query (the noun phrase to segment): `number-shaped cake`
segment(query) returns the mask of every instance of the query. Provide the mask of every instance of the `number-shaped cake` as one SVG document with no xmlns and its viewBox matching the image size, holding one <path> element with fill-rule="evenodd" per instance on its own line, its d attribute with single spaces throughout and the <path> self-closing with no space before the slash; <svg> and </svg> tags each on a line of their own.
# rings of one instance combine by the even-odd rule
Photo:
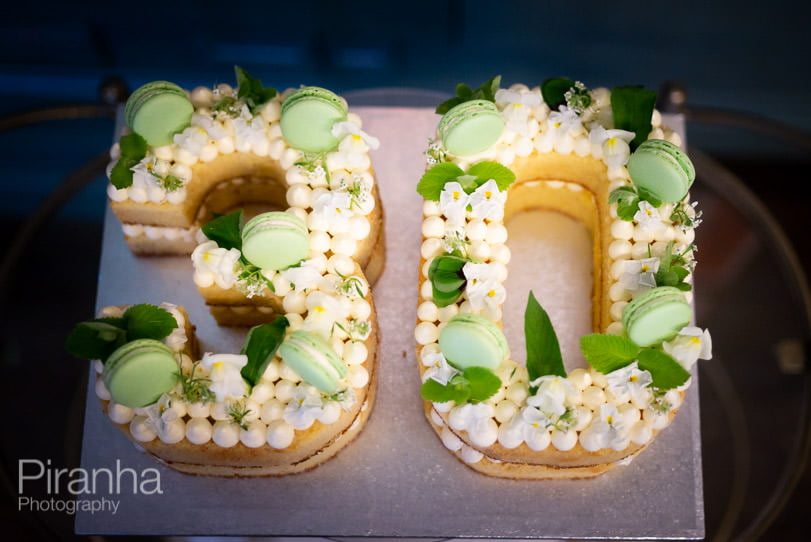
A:
<svg viewBox="0 0 811 542">
<path fill-rule="evenodd" d="M 656 93 L 636 86 L 589 90 L 581 83 L 564 78 L 550 79 L 534 89 L 519 84 L 502 90 L 498 77 L 475 89 L 460 84 L 455 97 L 436 108 L 442 117 L 427 151 L 427 169 L 416 189 L 424 197 L 418 318 L 415 332 L 426 417 L 446 448 L 473 469 L 492 476 L 534 479 L 591 477 L 628 462 L 670 423 L 690 382 L 690 369 L 698 358 L 710 359 L 710 333 L 692 325 L 691 284 L 695 261 L 694 230 L 700 220 L 688 193 L 696 172 L 680 145 L 680 135 L 663 126 L 655 107 Z M 530 291 L 524 315 L 526 359 L 514 359 L 501 325 L 507 269 L 511 257 L 505 220 L 532 210 L 557 211 L 583 224 L 590 235 L 593 258 L 591 278 L 591 332 L 578 339 L 585 364 L 567 371 L 552 321 Z"/>
</svg>

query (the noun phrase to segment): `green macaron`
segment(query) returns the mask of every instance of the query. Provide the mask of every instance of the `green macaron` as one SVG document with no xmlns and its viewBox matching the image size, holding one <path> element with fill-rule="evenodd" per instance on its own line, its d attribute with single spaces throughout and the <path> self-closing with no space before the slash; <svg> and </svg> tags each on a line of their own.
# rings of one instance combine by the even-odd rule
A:
<svg viewBox="0 0 811 542">
<path fill-rule="evenodd" d="M 333 124 L 347 120 L 347 108 L 345 103 L 339 96 L 328 90 L 318 87 L 303 87 L 290 94 L 282 104 L 280 125 L 284 139 L 294 148 L 307 152 L 319 152 L 330 151 L 337 147 L 339 141 L 332 133 Z"/>
<path fill-rule="evenodd" d="M 321 391 L 327 393 L 339 392 L 340 380 L 346 376 L 348 371 L 347 365 L 338 355 L 327 341 L 319 335 L 305 330 L 297 330 L 290 334 L 278 349 L 282 360 L 306 382 Z"/>
<path fill-rule="evenodd" d="M 154 404 L 163 394 L 172 390 L 178 381 L 179 367 L 172 350 L 161 342 L 153 339 L 140 339 L 125 344 L 114 351 L 105 362 L 102 374 L 102 379 L 114 402 L 123 405 L 135 408 Z"/>
<path fill-rule="evenodd" d="M 309 234 L 305 223 L 297 216 L 283 212 L 267 212 L 259 215 L 248 221 L 245 225 L 242 232 L 242 255 L 251 263 L 265 270 L 282 270 L 294 265 L 305 259 L 309 253 Z"/>
<path fill-rule="evenodd" d="M 439 340 L 440 350 L 450 364 L 460 370 L 475 366 L 491 369 L 496 369 L 508 355 L 509 351 L 506 338 L 498 326 L 486 318 L 468 313 L 455 315 L 447 324 L 440 333 Z"/>
<path fill-rule="evenodd" d="M 647 140 L 640 145 L 630 157 L 627 165 L 630 177 L 637 187 L 646 191 L 663 202 L 674 202 L 679 201 L 685 197 L 695 178 L 695 169 L 687 154 L 677 146 L 667 141 L 661 140 Z"/>
<path fill-rule="evenodd" d="M 157 147 L 172 144 L 174 135 L 182 131 L 189 126 L 194 109 L 184 90 L 171 82 L 163 81 L 154 81 L 141 86 L 132 93 L 125 106 L 125 118 L 127 125 L 144 138 L 150 146 Z"/>
<path fill-rule="evenodd" d="M 493 145 L 501 136 L 505 125 L 505 121 L 493 102 L 485 100 L 475 100 L 462 103 L 452 108 L 442 118 L 437 130 L 446 150 L 455 156 L 468 156 L 484 151 Z"/>
<path fill-rule="evenodd" d="M 623 310 L 622 323 L 629 338 L 639 346 L 644 347 L 656 345 L 672 338 L 680 330 L 689 323 L 692 317 L 692 309 L 681 291 L 673 287 L 663 286 L 651 289 L 631 301 Z"/>
</svg>

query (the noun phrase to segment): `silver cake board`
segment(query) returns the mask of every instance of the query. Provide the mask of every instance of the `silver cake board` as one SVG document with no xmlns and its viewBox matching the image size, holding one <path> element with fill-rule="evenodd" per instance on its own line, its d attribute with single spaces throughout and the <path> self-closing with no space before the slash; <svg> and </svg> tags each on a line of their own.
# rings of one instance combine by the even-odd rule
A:
<svg viewBox="0 0 811 542">
<path fill-rule="evenodd" d="M 628 466 L 618 467 L 597 479 L 574 481 L 516 481 L 486 477 L 469 469 L 446 451 L 424 418 L 413 335 L 417 304 L 422 200 L 414 189 L 425 165 L 423 152 L 439 118 L 429 109 L 358 107 L 365 130 L 381 139 L 381 146 L 372 156 L 386 213 L 387 267 L 374 292 L 381 332 L 377 399 L 368 425 L 349 447 L 315 470 L 281 478 L 229 479 L 183 475 L 161 465 L 134 445 L 106 418 L 95 395 L 91 370 L 87 399 L 81 467 L 91 469 L 158 469 L 161 493 L 132 492 L 132 486 L 125 483 L 118 494 L 106 494 L 106 487 L 79 497 L 82 501 L 117 499 L 117 512 L 77 512 L 75 527 L 79 534 L 340 536 L 394 537 L 702 539 L 704 527 L 698 394 L 696 377 L 674 422 Z M 205 351 L 238 351 L 245 333 L 217 327 L 191 281 L 192 267 L 189 257 L 134 258 L 123 241 L 120 224 L 107 209 L 96 306 L 166 301 L 186 306 Z M 682 118 L 670 119 L 671 124 L 683 132 Z"/>
</svg>

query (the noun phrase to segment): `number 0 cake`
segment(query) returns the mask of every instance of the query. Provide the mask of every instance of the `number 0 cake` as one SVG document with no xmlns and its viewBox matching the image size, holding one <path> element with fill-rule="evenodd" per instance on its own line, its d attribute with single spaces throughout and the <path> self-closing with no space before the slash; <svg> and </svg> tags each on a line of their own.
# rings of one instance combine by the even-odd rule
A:
<svg viewBox="0 0 811 542">
<path fill-rule="evenodd" d="M 710 333 L 693 325 L 691 282 L 695 264 L 694 230 L 701 220 L 687 193 L 696 175 L 678 134 L 664 126 L 655 107 L 656 93 L 636 86 L 589 90 L 581 83 L 564 78 L 550 79 L 534 89 L 519 84 L 502 90 L 498 76 L 475 90 L 460 84 L 455 97 L 436 108 L 442 117 L 427 151 L 427 168 L 416 189 L 424 197 L 418 318 L 415 332 L 426 417 L 445 447 L 468 466 L 487 475 L 519 479 L 588 478 L 630 461 L 671 422 L 690 383 L 690 369 L 698 358 L 710 359 Z M 555 211 L 582 223 L 590 235 L 593 256 L 591 279 L 591 333 L 579 338 L 585 364 L 567 371 L 552 321 L 531 291 L 527 298 L 523 324 L 527 359 L 514 359 L 501 325 L 505 286 L 511 254 L 504 221 L 525 211 Z"/>
</svg>

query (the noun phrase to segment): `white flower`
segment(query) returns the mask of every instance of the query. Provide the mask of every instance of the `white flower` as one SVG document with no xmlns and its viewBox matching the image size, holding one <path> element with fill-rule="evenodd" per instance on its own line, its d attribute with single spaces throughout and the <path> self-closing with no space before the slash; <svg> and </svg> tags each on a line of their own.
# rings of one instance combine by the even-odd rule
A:
<svg viewBox="0 0 811 542">
<path fill-rule="evenodd" d="M 230 133 L 218 122 L 217 122 L 207 115 L 206 115 L 196 113 L 192 115 L 191 125 L 201 127 L 207 133 L 210 140 L 208 143 L 214 143 L 228 137 Z"/>
<path fill-rule="evenodd" d="M 643 230 L 654 234 L 654 235 L 659 233 L 666 229 L 667 226 L 662 222 L 658 209 L 652 206 L 649 202 L 642 200 L 641 199 L 638 205 L 638 209 L 633 218 Z"/>
<path fill-rule="evenodd" d="M 235 248 L 230 249 L 220 248 L 215 241 L 205 241 L 196 247 L 191 256 L 195 272 L 195 282 L 204 288 L 214 283 L 224 289 L 229 289 L 234 285 L 236 278 L 235 268 L 240 258 L 240 251 Z"/>
<path fill-rule="evenodd" d="M 235 146 L 239 149 L 244 149 L 250 147 L 254 147 L 264 144 L 267 140 L 267 135 L 265 129 L 265 122 L 262 118 L 257 116 L 249 121 L 241 117 L 234 119 L 233 123 L 235 135 Z"/>
<path fill-rule="evenodd" d="M 604 160 L 609 168 L 615 168 L 626 165 L 630 156 L 630 148 L 629 144 L 636 135 L 632 132 L 616 129 L 607 130 L 597 123 L 593 123 L 589 135 L 590 142 L 601 146 Z"/>
<path fill-rule="evenodd" d="M 214 354 L 206 352 L 201 361 L 201 366 L 209 371 L 209 377 L 211 381 L 210 389 L 217 396 L 217 401 L 222 402 L 229 397 L 241 398 L 247 394 L 248 386 L 240 373 L 241 369 L 248 363 L 247 355 L 227 354 Z"/>
<path fill-rule="evenodd" d="M 300 384 L 293 390 L 291 400 L 286 406 L 283 415 L 284 421 L 290 424 L 297 430 L 303 430 L 309 428 L 314 422 L 323 412 L 323 400 L 318 390 L 313 386 L 306 384 Z"/>
<path fill-rule="evenodd" d="M 448 364 L 446 359 L 441 352 L 433 352 L 431 353 L 426 353 L 422 355 L 422 364 L 430 368 L 422 375 L 423 382 L 432 379 L 445 386 L 459 371 Z"/>
<path fill-rule="evenodd" d="M 610 447 L 620 443 L 625 439 L 630 428 L 626 426 L 623 416 L 618 411 L 616 406 L 610 403 L 605 403 L 600 406 L 598 415 L 594 420 L 588 429 L 597 439 L 601 444 L 602 448 Z"/>
<path fill-rule="evenodd" d="M 363 131 L 358 124 L 352 121 L 344 121 L 333 124 L 332 131 L 332 135 L 342 141 L 339 147 L 341 151 L 348 152 L 366 152 L 370 148 L 375 150 L 379 148 L 380 144 L 379 140 Z"/>
<path fill-rule="evenodd" d="M 454 228 L 452 229 L 446 228 L 445 233 L 442 239 L 442 244 L 443 250 L 447 253 L 459 252 L 463 255 L 466 254 L 467 247 L 470 243 L 465 239 L 466 235 L 463 228 Z"/>
<path fill-rule="evenodd" d="M 638 369 L 638 362 L 634 361 L 633 363 L 605 375 L 608 382 L 608 390 L 617 397 L 621 397 L 628 393 L 633 399 L 640 398 L 645 394 L 645 390 L 652 382 L 652 377 L 649 371 Z"/>
<path fill-rule="evenodd" d="M 321 291 L 317 291 L 309 294 L 305 302 L 308 312 L 307 316 L 302 324 L 301 329 L 317 332 L 326 338 L 330 337 L 333 327 L 336 322 L 340 322 L 346 319 L 349 314 L 347 307 L 337 298 Z"/>
<path fill-rule="evenodd" d="M 536 407 L 548 417 L 563 415 L 566 411 L 565 401 L 567 396 L 574 394 L 574 388 L 571 382 L 567 378 L 554 375 L 547 375 L 538 378 L 531 382 L 529 386 L 538 387 L 535 395 L 527 398 L 527 404 Z"/>
<path fill-rule="evenodd" d="M 502 114 L 506 121 L 506 125 L 507 129 L 518 133 L 525 136 L 529 135 L 528 124 L 528 120 L 531 113 L 531 108 L 541 105 L 541 97 L 538 92 L 526 91 L 517 91 L 505 89 L 499 89 L 494 96 L 497 103 L 505 104 L 502 110 Z"/>
<path fill-rule="evenodd" d="M 461 427 L 471 433 L 477 432 L 480 433 L 486 433 L 490 431 L 489 423 L 494 414 L 494 410 L 492 406 L 485 403 L 479 403 L 475 404 L 469 403 L 455 407 L 456 411 L 455 414 L 461 422 Z"/>
<path fill-rule="evenodd" d="M 660 260 L 657 258 L 647 258 L 640 260 L 626 260 L 623 264 L 623 272 L 620 278 L 620 282 L 625 289 L 632 291 L 656 287 L 655 274 L 659 270 Z"/>
<path fill-rule="evenodd" d="M 138 186 L 144 188 L 158 184 L 160 179 L 155 175 L 153 173 L 153 157 L 147 156 L 131 168 L 130 169 L 133 173 L 133 186 Z"/>
<path fill-rule="evenodd" d="M 504 215 L 504 208 L 507 197 L 506 191 L 501 192 L 495 180 L 490 179 L 476 189 L 470 196 L 470 203 L 473 214 L 479 218 L 497 221 L 502 219 Z"/>
<path fill-rule="evenodd" d="M 537 407 L 529 406 L 521 410 L 520 416 L 515 416 L 522 421 L 521 427 L 524 440 L 531 440 L 534 433 L 546 431 L 548 427 L 552 424 L 552 420 L 543 412 Z"/>
<path fill-rule="evenodd" d="M 712 342 L 709 330 L 701 330 L 700 328 L 692 326 L 687 326 L 682 329 L 674 339 L 663 343 L 663 349 L 685 368 L 688 372 L 694 363 L 699 359 L 703 359 L 708 360 L 712 358 Z"/>
<path fill-rule="evenodd" d="M 454 226 L 464 225 L 465 221 L 466 209 L 470 201 L 470 197 L 458 182 L 452 181 L 445 184 L 440 195 L 440 201 L 439 205 L 440 211 L 446 218 L 449 225 Z"/>
<path fill-rule="evenodd" d="M 171 408 L 171 400 L 170 396 L 164 393 L 157 402 L 145 408 L 148 419 L 147 423 L 160 435 L 165 434 L 168 424 L 178 419 L 177 412 Z"/>
<path fill-rule="evenodd" d="M 325 219 L 328 224 L 331 231 L 340 232 L 348 231 L 350 218 L 355 215 L 351 209 L 352 201 L 349 193 L 342 191 L 329 191 L 318 197 L 313 207 L 313 213 Z"/>
<path fill-rule="evenodd" d="M 498 271 L 495 265 L 491 264 L 478 264 L 471 262 L 466 262 L 463 268 L 463 273 L 467 280 L 465 292 L 473 310 L 481 310 L 488 306 L 492 308 L 497 308 L 506 299 L 506 291 L 504 287 L 498 280 Z"/>
<path fill-rule="evenodd" d="M 295 291 L 302 291 L 317 287 L 322 278 L 322 274 L 320 270 L 320 264 L 319 260 L 309 259 L 304 261 L 298 266 L 285 269 L 281 273 L 282 277 L 294 285 Z"/>
<path fill-rule="evenodd" d="M 209 136 L 205 129 L 200 126 L 191 125 L 185 129 L 179 134 L 175 134 L 173 139 L 176 144 L 196 157 L 200 157 L 204 147 L 209 144 Z"/>
<path fill-rule="evenodd" d="M 558 111 L 550 111 L 548 118 L 549 127 L 556 132 L 563 134 L 574 135 L 578 132 L 583 131 L 582 122 L 576 110 L 567 106 L 561 105 Z"/>
</svg>

